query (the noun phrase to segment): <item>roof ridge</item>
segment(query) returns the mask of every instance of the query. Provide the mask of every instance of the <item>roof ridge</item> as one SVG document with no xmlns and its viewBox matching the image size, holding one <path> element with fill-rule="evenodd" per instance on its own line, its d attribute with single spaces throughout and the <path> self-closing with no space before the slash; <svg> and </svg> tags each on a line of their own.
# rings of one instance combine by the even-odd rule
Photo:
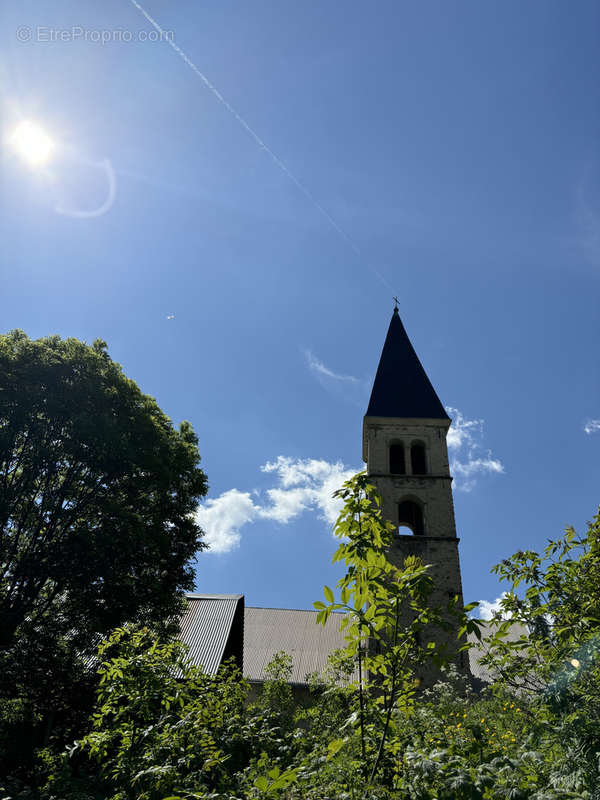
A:
<svg viewBox="0 0 600 800">
<path fill-rule="evenodd" d="M 185 598 L 189 600 L 200 599 L 216 600 L 235 599 L 240 599 L 244 598 L 244 594 L 219 594 L 189 593 L 185 593 Z"/>
<path fill-rule="evenodd" d="M 262 606 L 252 606 L 246 605 L 245 608 L 247 610 L 251 609 L 262 610 L 287 611 L 305 612 L 315 614 L 319 611 L 315 609 L 309 609 L 287 608 L 282 607 Z M 341 613 L 345 613 L 340 611 L 333 611 L 334 614 Z"/>
</svg>

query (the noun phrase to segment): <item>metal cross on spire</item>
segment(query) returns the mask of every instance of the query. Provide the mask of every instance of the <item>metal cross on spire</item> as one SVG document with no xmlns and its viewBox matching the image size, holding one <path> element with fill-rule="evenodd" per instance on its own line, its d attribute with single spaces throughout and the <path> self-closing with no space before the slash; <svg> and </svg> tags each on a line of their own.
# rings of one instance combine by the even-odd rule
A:
<svg viewBox="0 0 600 800">
<path fill-rule="evenodd" d="M 393 299 L 395 303 L 394 311 L 398 311 L 399 309 L 399 301 L 397 297 L 395 296 L 394 295 Z"/>
</svg>

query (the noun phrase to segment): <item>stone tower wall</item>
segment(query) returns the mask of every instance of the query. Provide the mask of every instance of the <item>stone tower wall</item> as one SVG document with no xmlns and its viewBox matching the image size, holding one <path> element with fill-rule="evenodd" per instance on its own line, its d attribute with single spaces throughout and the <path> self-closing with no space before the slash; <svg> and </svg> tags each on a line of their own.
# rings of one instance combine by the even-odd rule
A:
<svg viewBox="0 0 600 800">
<path fill-rule="evenodd" d="M 431 574 L 434 581 L 434 590 L 431 597 L 431 605 L 445 607 L 450 599 L 457 595 L 462 606 L 462 586 L 456 530 L 446 438 L 449 420 L 431 420 L 365 417 L 363 433 L 363 457 L 367 464 L 367 472 L 381 495 L 383 517 L 397 527 L 399 523 L 398 506 L 405 500 L 413 501 L 422 508 L 424 535 L 413 535 L 405 528 L 400 528 L 401 534 L 394 537 L 390 553 L 390 560 L 400 567 L 407 555 L 416 555 L 432 567 Z M 411 469 L 410 446 L 417 441 L 425 446 L 427 475 L 413 475 Z M 404 444 L 406 474 L 390 474 L 389 446 L 399 443 Z M 457 625 L 450 631 L 432 630 L 430 638 L 455 650 L 457 642 Z M 459 668 L 468 669 L 465 654 L 458 654 L 455 660 Z M 435 670 L 424 676 L 428 684 L 435 678 Z"/>
</svg>

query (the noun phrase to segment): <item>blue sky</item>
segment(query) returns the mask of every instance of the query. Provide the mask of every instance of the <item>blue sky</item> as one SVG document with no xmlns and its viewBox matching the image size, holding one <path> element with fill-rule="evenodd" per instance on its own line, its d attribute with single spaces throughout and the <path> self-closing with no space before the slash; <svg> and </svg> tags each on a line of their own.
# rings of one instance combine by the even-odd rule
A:
<svg viewBox="0 0 600 800">
<path fill-rule="evenodd" d="M 54 333 L 108 341 L 110 353 L 175 422 L 189 418 L 197 432 L 211 491 L 201 515 L 214 549 L 198 559 L 197 589 L 209 592 L 244 592 L 249 605 L 309 607 L 337 574 L 331 566 L 331 491 L 343 476 L 361 466 L 361 421 L 397 293 L 404 325 L 443 403 L 454 410 L 455 503 L 466 600 L 493 599 L 501 592 L 490 566 L 520 548 L 540 548 L 570 523 L 582 529 L 599 504 L 600 380 L 597 346 L 600 312 L 600 111 L 597 88 L 600 54 L 600 8 L 593 2 L 343 2 L 173 2 L 145 0 L 143 8 L 175 43 L 149 40 L 157 32 L 131 0 L 20 2 L 3 2 L 0 17 L 3 151 L 0 178 L 0 302 L 2 331 L 20 327 L 33 337 Z M 23 118 L 42 126 L 57 145 L 47 164 L 33 169 L 16 156 L 9 137 Z M 214 87 L 209 88 L 182 52 Z"/>
</svg>

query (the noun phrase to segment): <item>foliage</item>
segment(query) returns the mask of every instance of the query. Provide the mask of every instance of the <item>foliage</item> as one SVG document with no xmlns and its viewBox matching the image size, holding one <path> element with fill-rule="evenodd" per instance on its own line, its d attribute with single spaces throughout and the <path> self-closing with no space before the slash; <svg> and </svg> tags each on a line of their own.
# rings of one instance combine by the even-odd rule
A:
<svg viewBox="0 0 600 800">
<path fill-rule="evenodd" d="M 187 422 L 177 431 L 152 398 L 144 395 L 109 356 L 104 342 L 96 341 L 93 346 L 56 336 L 33 341 L 20 331 L 0 337 L 0 662 L 2 703 L 13 703 L 12 712 L 0 721 L 1 770 L 12 755 L 23 762 L 23 751 L 46 743 L 59 725 L 67 736 L 79 727 L 77 701 L 93 696 L 93 682 L 85 666 L 95 651 L 99 637 L 129 620 L 163 627 L 179 611 L 182 592 L 192 586 L 191 558 L 202 548 L 201 533 L 191 514 L 206 489 L 206 479 L 200 467 L 196 435 Z M 16 718 L 14 700 L 19 704 L 20 718 Z"/>
<path fill-rule="evenodd" d="M 0 648 L 9 645 L 20 625 L 36 626 L 50 610 L 78 631 L 105 631 L 124 620 L 138 617 L 142 611 L 153 618 L 173 613 L 176 592 L 191 585 L 189 560 L 198 551 L 200 530 L 190 515 L 207 486 L 198 464 L 197 439 L 188 423 L 177 432 L 152 398 L 145 396 L 109 357 L 104 342 L 96 341 L 92 347 L 76 340 L 53 337 L 32 341 L 19 331 L 0 337 L 0 538 L 2 561 L 0 592 Z"/>
<path fill-rule="evenodd" d="M 98 791 L 105 800 L 161 800 L 165 797 L 199 797 L 225 795 L 240 785 L 251 797 L 274 797 L 296 781 L 297 770 L 286 767 L 284 762 L 292 759 L 290 734 L 293 724 L 288 695 L 289 656 L 278 653 L 266 670 L 270 677 L 257 703 L 250 703 L 248 686 L 233 663 L 223 665 L 216 675 L 208 675 L 188 662 L 185 647 L 178 641 L 157 642 L 149 629 L 126 628 L 117 630 L 100 648 L 100 681 L 90 731 L 59 758 L 44 752 L 45 797 L 75 800 Z"/>
<path fill-rule="evenodd" d="M 288 730 L 294 717 L 295 705 L 289 681 L 292 671 L 292 657 L 282 651 L 275 654 L 270 662 L 265 668 L 266 679 L 263 685 L 256 708 L 261 709 L 271 715 L 271 723 L 276 725 L 283 730 Z"/>
<path fill-rule="evenodd" d="M 388 556 L 395 527 L 382 519 L 381 499 L 365 473 L 358 473 L 335 494 L 344 499 L 345 505 L 334 527 L 334 533 L 341 542 L 332 560 L 345 563 L 347 574 L 339 581 L 340 601 L 336 602 L 330 587 L 323 588 L 327 603 L 317 602 L 313 605 L 319 610 L 317 620 L 324 624 L 332 612 L 341 610 L 347 613 L 342 622 L 348 644 L 347 654 L 356 658 L 359 672 L 358 681 L 359 704 L 356 717 L 360 732 L 362 772 L 370 784 L 384 764 L 387 742 L 392 738 L 393 714 L 410 707 L 420 680 L 418 670 L 427 661 L 441 665 L 445 659 L 431 636 L 433 626 L 446 627 L 448 615 L 455 614 L 457 630 L 458 615 L 452 602 L 445 611 L 446 617 L 429 602 L 433 586 L 428 567 L 418 557 L 408 556 L 400 567 L 393 564 Z"/>
<path fill-rule="evenodd" d="M 246 748 L 239 723 L 248 689 L 233 666 L 223 666 L 218 677 L 207 675 L 187 662 L 184 646 L 177 642 L 157 643 L 148 629 L 120 628 L 100 648 L 100 682 L 91 730 L 71 751 L 71 758 L 80 759 L 83 755 L 100 766 L 99 776 L 106 796 L 115 800 L 133 797 L 148 800 L 178 793 L 182 794 L 227 784 L 227 770 Z"/>
<path fill-rule="evenodd" d="M 416 687 L 416 676 L 433 651 L 425 642 L 433 624 L 446 624 L 449 611 L 428 609 L 429 571 L 414 559 L 396 567 L 387 561 L 390 528 L 382 522 L 375 494 L 363 475 L 344 486 L 345 507 L 335 531 L 341 540 L 336 556 L 348 569 L 339 586 L 340 601 L 326 588 L 326 602 L 318 604 L 320 622 L 341 609 L 349 647 L 333 655 L 324 674 L 310 676 L 310 697 L 300 700 L 289 686 L 291 657 L 276 653 L 261 692 L 255 695 L 232 664 L 209 676 L 189 664 L 182 644 L 157 638 L 148 628 L 122 627 L 100 647 L 96 704 L 85 735 L 65 752 L 51 744 L 39 753 L 39 791 L 5 785 L 4 796 L 17 800 L 265 800 L 483 800 L 599 800 L 600 676 L 596 659 L 600 524 L 598 516 L 579 540 L 571 530 L 542 555 L 517 553 L 497 568 L 512 584 L 503 602 L 503 614 L 512 614 L 512 628 L 500 617 L 492 624 L 493 638 L 484 641 L 485 659 L 498 676 L 493 686 L 482 689 L 451 663 L 439 667 L 440 680 L 430 688 Z M 514 623 L 528 626 L 530 647 L 515 637 Z M 463 629 L 476 635 L 477 624 L 462 618 Z"/>
<path fill-rule="evenodd" d="M 505 593 L 493 623 L 495 630 L 485 661 L 497 673 L 497 690 L 509 690 L 527 697 L 544 730 L 558 731 L 565 750 L 564 757 L 571 773 L 583 773 L 590 783 L 600 784 L 600 513 L 591 521 L 586 535 L 578 538 L 574 530 L 569 527 L 561 539 L 549 542 L 542 555 L 532 551 L 519 551 L 495 567 L 502 580 L 510 582 L 510 590 Z M 510 635 L 516 624 L 521 626 L 522 634 L 516 641 Z"/>
</svg>

